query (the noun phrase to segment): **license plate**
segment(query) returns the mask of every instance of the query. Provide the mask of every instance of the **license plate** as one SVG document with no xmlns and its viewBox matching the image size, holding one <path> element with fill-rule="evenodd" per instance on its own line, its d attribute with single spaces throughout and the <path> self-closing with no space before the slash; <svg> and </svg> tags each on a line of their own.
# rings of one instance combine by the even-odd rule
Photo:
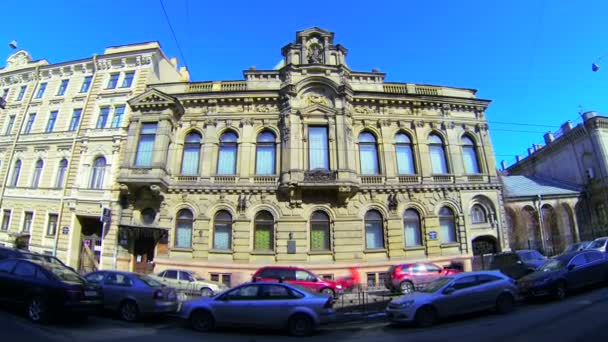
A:
<svg viewBox="0 0 608 342">
<path fill-rule="evenodd" d="M 84 293 L 85 297 L 96 297 L 98 294 L 98 292 L 94 291 L 85 291 Z"/>
</svg>

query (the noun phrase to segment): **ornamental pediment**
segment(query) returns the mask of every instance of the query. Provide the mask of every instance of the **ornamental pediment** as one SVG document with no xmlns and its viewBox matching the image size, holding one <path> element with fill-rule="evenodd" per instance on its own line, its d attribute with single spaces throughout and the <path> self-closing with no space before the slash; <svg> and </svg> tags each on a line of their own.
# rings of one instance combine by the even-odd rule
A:
<svg viewBox="0 0 608 342">
<path fill-rule="evenodd" d="M 151 89 L 135 97 L 128 101 L 129 105 L 135 110 L 140 109 L 155 109 L 172 108 L 176 107 L 182 109 L 182 113 L 183 111 L 182 106 L 176 98 L 160 91 L 156 89 Z"/>
<path fill-rule="evenodd" d="M 334 115 L 336 114 L 336 110 L 323 104 L 314 104 L 307 106 L 299 110 L 300 114 L 308 116 L 321 116 Z"/>
</svg>

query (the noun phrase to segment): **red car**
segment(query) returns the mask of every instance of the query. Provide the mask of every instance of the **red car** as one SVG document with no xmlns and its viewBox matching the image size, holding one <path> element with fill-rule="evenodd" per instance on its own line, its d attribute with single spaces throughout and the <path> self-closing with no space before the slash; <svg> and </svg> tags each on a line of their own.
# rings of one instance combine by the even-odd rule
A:
<svg viewBox="0 0 608 342">
<path fill-rule="evenodd" d="M 441 277 L 453 274 L 460 273 L 460 270 L 443 268 L 431 263 L 407 263 L 391 266 L 386 273 L 385 285 L 389 290 L 405 293 L 410 293 L 430 282 Z"/>
<path fill-rule="evenodd" d="M 328 294 L 334 297 L 343 293 L 343 289 L 341 285 L 331 281 L 322 279 L 308 270 L 296 267 L 284 266 L 269 266 L 258 269 L 252 277 L 252 281 L 261 281 L 265 282 L 280 281 L 284 281 L 287 283 L 298 285 L 313 291 Z"/>
</svg>

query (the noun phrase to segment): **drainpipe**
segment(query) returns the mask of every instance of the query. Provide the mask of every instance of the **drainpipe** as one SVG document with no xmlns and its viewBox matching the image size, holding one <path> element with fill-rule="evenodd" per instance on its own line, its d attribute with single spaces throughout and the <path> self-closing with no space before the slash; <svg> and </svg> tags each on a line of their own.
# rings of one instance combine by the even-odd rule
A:
<svg viewBox="0 0 608 342">
<path fill-rule="evenodd" d="M 40 67 L 36 66 L 33 73 L 35 81 L 33 90 L 31 93 L 27 102 L 27 106 L 23 112 L 22 120 L 18 126 L 18 130 L 14 139 L 11 145 L 11 154 L 8 161 L 7 167 L 7 171 L 4 177 L 2 189 L 0 193 L 0 208 L 2 205 L 3 201 L 8 178 L 11 171 L 11 166 L 13 163 L 15 153 L 15 149 L 21 135 L 24 123 L 26 122 L 27 117 L 31 104 L 31 102 L 35 95 L 38 88 L 39 82 L 39 71 Z M 32 232 L 33 226 L 30 230 L 30 235 Z M 17 230 L 21 229 L 19 226 Z M 23 168 L 19 171 L 22 172 Z"/>
<path fill-rule="evenodd" d="M 93 91 L 94 83 L 98 75 L 97 72 L 97 56 L 95 53 L 92 60 L 93 62 L 93 77 L 91 81 L 91 85 L 87 94 L 82 111 L 80 121 L 74 135 L 72 142 L 70 156 L 62 193 L 60 200 L 58 219 L 58 224 L 61 225 L 65 203 L 65 199 L 68 189 L 68 180 L 72 169 L 75 153 L 75 147 L 82 128 L 87 108 L 88 108 L 90 98 Z M 53 254 L 56 258 L 57 254 L 58 244 L 60 233 L 59 231 L 56 232 L 53 248 Z"/>
<path fill-rule="evenodd" d="M 542 197 L 539 193 L 537 196 L 538 200 L 538 209 L 539 225 L 541 240 L 541 247 L 544 253 L 546 253 L 545 247 L 544 226 L 542 208 Z"/>
</svg>

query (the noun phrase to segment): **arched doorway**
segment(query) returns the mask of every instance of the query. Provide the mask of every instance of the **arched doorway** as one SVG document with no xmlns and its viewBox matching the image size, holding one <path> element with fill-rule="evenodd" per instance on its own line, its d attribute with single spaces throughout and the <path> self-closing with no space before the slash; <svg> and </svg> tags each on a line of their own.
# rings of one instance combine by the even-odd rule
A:
<svg viewBox="0 0 608 342">
<path fill-rule="evenodd" d="M 525 230 L 526 234 L 525 233 L 526 240 L 522 247 L 529 249 L 536 249 L 540 250 L 542 246 L 542 241 L 540 231 L 540 227 L 537 212 L 535 209 L 530 206 L 526 206 L 521 210 L 522 226 Z"/>
<path fill-rule="evenodd" d="M 569 245 L 573 243 L 577 242 L 577 235 L 574 219 L 573 210 L 568 204 L 564 203 L 561 206 L 561 226 L 562 228 L 564 245 Z"/>
<path fill-rule="evenodd" d="M 546 204 L 541 207 L 542 212 L 543 226 L 546 241 L 547 241 L 545 253 L 548 255 L 553 255 L 561 253 L 565 247 L 563 245 L 563 238 L 561 233 L 557 224 L 557 216 L 554 209 L 551 205 Z"/>
<path fill-rule="evenodd" d="M 498 244 L 497 239 L 493 236 L 487 235 L 483 235 L 485 236 L 480 236 L 476 238 L 472 241 L 473 254 L 476 256 L 488 254 L 494 254 L 498 252 Z"/>
</svg>

